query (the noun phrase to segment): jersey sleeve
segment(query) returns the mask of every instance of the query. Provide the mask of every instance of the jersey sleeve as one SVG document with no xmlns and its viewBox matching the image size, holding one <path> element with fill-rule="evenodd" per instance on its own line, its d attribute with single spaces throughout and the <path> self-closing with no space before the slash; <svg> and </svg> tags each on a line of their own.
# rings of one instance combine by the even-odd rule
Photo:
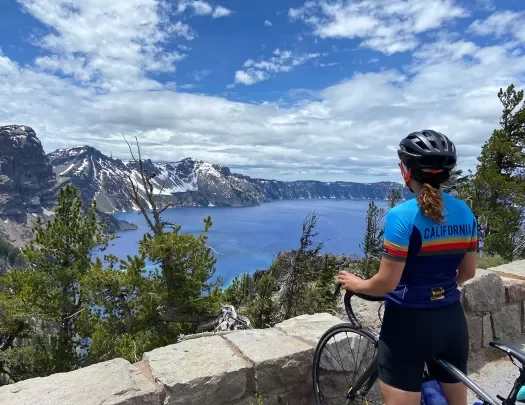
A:
<svg viewBox="0 0 525 405">
<path fill-rule="evenodd" d="M 467 248 L 467 252 L 475 252 L 477 251 L 478 243 L 477 244 L 478 238 L 478 226 L 476 218 L 473 216 L 472 230 L 471 237 L 469 244 Z"/>
<path fill-rule="evenodd" d="M 398 214 L 395 210 L 391 210 L 386 215 L 384 235 L 383 248 L 383 257 L 394 261 L 403 262 L 407 260 L 409 241 L 413 225 L 408 221 L 406 217 Z"/>
</svg>

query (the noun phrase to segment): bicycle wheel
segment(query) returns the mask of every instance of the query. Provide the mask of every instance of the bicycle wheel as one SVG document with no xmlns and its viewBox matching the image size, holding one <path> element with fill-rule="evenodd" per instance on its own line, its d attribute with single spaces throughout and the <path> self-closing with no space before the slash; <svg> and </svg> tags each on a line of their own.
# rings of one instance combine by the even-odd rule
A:
<svg viewBox="0 0 525 405">
<path fill-rule="evenodd" d="M 376 338 L 370 331 L 357 329 L 350 324 L 339 324 L 329 329 L 321 338 L 316 348 L 313 366 L 313 386 L 317 405 L 383 404 L 377 377 L 377 345 Z"/>
</svg>

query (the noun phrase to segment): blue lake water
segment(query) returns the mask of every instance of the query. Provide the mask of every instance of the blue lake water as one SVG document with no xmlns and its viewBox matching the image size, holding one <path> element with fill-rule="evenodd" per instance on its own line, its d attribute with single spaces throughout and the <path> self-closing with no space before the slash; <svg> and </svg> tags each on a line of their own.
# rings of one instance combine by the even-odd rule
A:
<svg viewBox="0 0 525 405">
<path fill-rule="evenodd" d="M 266 203 L 256 207 L 228 208 L 219 207 L 187 208 L 176 208 L 167 210 L 164 214 L 165 219 L 182 225 L 181 232 L 198 234 L 203 227 L 203 217 L 211 216 L 213 224 L 209 232 L 209 245 L 218 252 L 216 268 L 216 275 L 222 276 L 228 285 L 233 277 L 244 272 L 252 272 L 258 269 L 267 269 L 280 251 L 298 248 L 303 222 L 306 216 L 315 211 L 318 215 L 317 230 L 319 234 L 316 240 L 324 243 L 324 253 L 347 254 L 360 254 L 359 245 L 363 239 L 366 212 L 369 200 L 297 200 Z M 142 216 L 136 213 L 120 213 L 115 217 L 137 224 L 138 230 L 121 232 L 105 253 L 111 253 L 123 258 L 128 254 L 137 254 L 137 243 L 148 229 Z M 386 207 L 387 203 L 383 201 L 375 202 L 381 207 Z"/>
</svg>

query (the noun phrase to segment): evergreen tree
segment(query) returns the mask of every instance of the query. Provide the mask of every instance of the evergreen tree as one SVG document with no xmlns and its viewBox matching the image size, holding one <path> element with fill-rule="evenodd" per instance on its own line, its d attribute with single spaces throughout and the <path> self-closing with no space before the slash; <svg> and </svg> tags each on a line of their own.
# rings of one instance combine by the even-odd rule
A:
<svg viewBox="0 0 525 405">
<path fill-rule="evenodd" d="M 370 201 L 365 220 L 366 222 L 366 227 L 363 241 L 360 245 L 364 255 L 364 258 L 360 264 L 360 269 L 364 278 L 367 279 L 376 274 L 379 269 L 383 240 L 384 228 L 383 230 L 384 222 L 385 210 L 379 207 L 372 201 Z"/>
<path fill-rule="evenodd" d="M 0 354 L 0 367 L 4 376 L 9 376 L 7 381 L 11 382 L 31 377 L 72 370 L 81 366 L 86 359 L 87 337 L 80 332 L 81 315 L 89 310 L 89 302 L 83 292 L 82 279 L 89 274 L 92 264 L 90 257 L 94 248 L 98 246 L 104 248 L 107 244 L 108 238 L 97 222 L 96 203 L 94 202 L 84 211 L 78 190 L 67 185 L 60 190 L 57 205 L 53 219 L 45 224 L 39 218 L 34 230 L 35 238 L 22 250 L 26 267 L 8 272 L 2 278 L 0 282 L 3 288 L 0 294 L 0 311 L 3 317 L 0 328 L 1 343 Z"/>
<path fill-rule="evenodd" d="M 394 207 L 402 200 L 402 196 L 400 191 L 398 189 L 392 188 L 392 189 L 387 199 L 389 203 L 388 206 L 390 209 Z"/>
<path fill-rule="evenodd" d="M 498 95 L 503 107 L 502 117 L 500 121 L 501 128 L 495 130 L 483 147 L 476 173 L 467 192 L 478 220 L 479 230 L 479 237 L 482 241 L 482 248 L 485 253 L 499 255 L 507 260 L 522 256 L 524 251 L 522 243 L 523 217 L 522 208 L 525 202 L 525 182 L 523 178 L 523 170 L 525 166 L 525 108 L 523 104 L 524 91 L 517 91 L 512 84 L 506 90 L 500 89 Z"/>
</svg>

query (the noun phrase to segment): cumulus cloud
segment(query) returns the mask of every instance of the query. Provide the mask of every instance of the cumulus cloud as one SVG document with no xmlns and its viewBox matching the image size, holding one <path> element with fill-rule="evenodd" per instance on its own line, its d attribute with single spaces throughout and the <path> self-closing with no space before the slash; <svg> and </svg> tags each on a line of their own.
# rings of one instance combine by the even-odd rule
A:
<svg viewBox="0 0 525 405">
<path fill-rule="evenodd" d="M 192 10 L 195 15 L 202 16 L 211 16 L 214 18 L 219 18 L 228 16 L 233 12 L 225 7 L 221 6 L 214 7 L 207 2 L 200 0 L 180 0 L 177 5 L 177 10 L 179 13 L 183 13 L 189 9 Z"/>
<path fill-rule="evenodd" d="M 270 27 L 274 24 L 270 21 L 268 20 L 265 20 L 264 23 L 265 26 Z"/>
<path fill-rule="evenodd" d="M 43 0 L 27 2 L 27 10 L 51 28 L 50 32 L 36 39 L 44 55 L 33 63 L 17 63 L 0 51 L 0 125 L 16 123 L 33 126 L 47 151 L 88 143 L 115 157 L 128 158 L 128 152 L 120 134 L 139 137 L 145 156 L 158 160 L 177 160 L 188 156 L 230 166 L 236 171 L 257 176 L 286 179 L 350 180 L 355 181 L 398 180 L 396 145 L 403 136 L 416 129 L 433 128 L 450 135 L 458 147 L 461 169 L 474 168 L 481 146 L 499 124 L 501 108 L 497 95 L 499 88 L 513 83 L 519 88 L 525 88 L 523 47 L 516 41 L 509 45 L 504 37 L 492 39 L 489 45 L 474 38 L 443 37 L 418 47 L 401 68 L 353 74 L 340 82 L 319 91 L 290 92 L 288 102 L 234 102 L 223 97 L 185 93 L 182 88 L 152 80 L 149 75 L 177 62 L 164 60 L 165 42 L 174 23 L 165 17 L 159 3 L 153 0 L 128 0 L 111 16 L 100 15 L 101 3 L 85 0 L 82 8 L 71 11 L 52 8 Z M 275 50 L 271 56 L 260 60 L 248 60 L 235 76 L 238 83 L 250 84 L 289 70 L 302 63 L 322 60 L 283 50 Z M 104 19 L 106 24 L 99 27 L 96 17 Z"/>
<path fill-rule="evenodd" d="M 494 13 L 484 20 L 476 20 L 470 25 L 469 30 L 475 34 L 484 36 L 493 35 L 500 37 L 507 35 L 512 36 L 524 43 L 525 43 L 525 12 L 500 11 Z"/>
<path fill-rule="evenodd" d="M 459 6 L 455 5 L 454 0 L 408 0 L 404 1 L 392 0 L 364 0 L 357 2 L 349 0 L 334 2 L 330 2 L 326 0 L 309 0 L 300 8 L 290 8 L 288 14 L 290 20 L 300 20 L 312 27 L 316 36 L 323 38 L 358 38 L 362 40 L 361 46 L 380 51 L 386 54 L 408 51 L 416 48 L 419 42 L 418 34 L 439 28 L 444 23 L 459 18 L 468 16 L 468 12 Z"/>
<path fill-rule="evenodd" d="M 296 67 L 305 63 L 311 60 L 319 58 L 322 55 L 319 53 L 295 54 L 290 50 L 282 51 L 278 48 L 273 51 L 273 56 L 266 60 L 262 59 L 263 60 L 255 61 L 249 58 L 243 65 L 244 70 L 235 71 L 235 82 L 238 83 L 248 85 L 252 85 L 270 78 L 273 74 L 281 72 L 290 72 Z"/>
<path fill-rule="evenodd" d="M 221 6 L 217 6 L 219 7 L 216 7 L 212 14 L 212 17 L 215 18 L 219 18 L 228 16 L 233 13 L 232 12 L 231 10 Z"/>
<path fill-rule="evenodd" d="M 177 52 L 165 52 L 162 46 L 168 40 L 176 37 L 193 38 L 193 34 L 188 26 L 180 22 L 172 23 L 162 10 L 160 4 L 154 0 L 126 0 L 126 2 L 108 2 L 101 0 L 86 0 L 72 8 L 70 0 L 19 0 L 23 7 L 34 17 L 51 29 L 49 33 L 39 38 L 37 44 L 50 54 L 36 59 L 36 65 L 49 71 L 68 75 L 81 82 L 95 82 L 102 90 L 117 91 L 133 88 L 153 89 L 158 88 L 159 84 L 145 77 L 145 72 L 174 72 L 177 64 L 185 55 Z"/>
</svg>

